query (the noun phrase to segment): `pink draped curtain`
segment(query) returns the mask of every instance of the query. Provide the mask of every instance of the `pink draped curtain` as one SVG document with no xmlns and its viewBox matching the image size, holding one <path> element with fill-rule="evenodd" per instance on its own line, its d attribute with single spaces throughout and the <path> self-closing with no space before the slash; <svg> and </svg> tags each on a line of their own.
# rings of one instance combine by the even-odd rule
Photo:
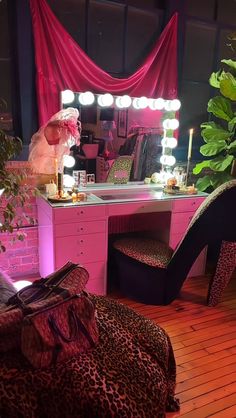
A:
<svg viewBox="0 0 236 418">
<path fill-rule="evenodd" d="M 62 26 L 53 13 L 45 0 L 30 0 L 30 4 L 33 26 L 35 49 L 37 100 L 38 101 L 39 121 L 40 125 L 44 124 L 49 118 L 59 110 L 60 104 L 60 91 L 67 89 L 75 91 L 85 91 L 89 90 L 95 93 L 109 92 L 115 94 L 128 94 L 135 97 L 145 96 L 150 97 L 162 97 L 166 99 L 173 99 L 177 97 L 177 13 L 172 17 L 157 41 L 153 49 L 136 72 L 127 78 L 119 79 L 111 76 L 95 64 L 78 45 Z"/>
</svg>

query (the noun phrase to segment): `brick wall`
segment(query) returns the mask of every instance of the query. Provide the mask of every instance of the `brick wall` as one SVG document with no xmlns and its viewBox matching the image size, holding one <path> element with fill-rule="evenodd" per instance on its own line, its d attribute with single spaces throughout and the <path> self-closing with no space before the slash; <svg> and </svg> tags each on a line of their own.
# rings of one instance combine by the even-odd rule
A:
<svg viewBox="0 0 236 418">
<path fill-rule="evenodd" d="M 38 251 L 38 229 L 37 225 L 33 226 L 25 221 L 20 231 L 27 235 L 23 241 L 16 240 L 15 242 L 11 242 L 16 235 L 16 231 L 12 234 L 4 233 L 1 234 L 1 241 L 6 248 L 6 252 L 0 254 L 0 268 L 6 272 L 12 277 L 26 276 L 31 275 L 38 275 L 39 268 Z M 37 220 L 37 210 L 35 197 L 32 197 L 29 203 L 31 203 L 24 208 L 24 213 L 36 220 Z M 7 164 L 9 170 L 20 171 L 28 168 L 28 162 L 22 161 L 12 161 Z M 18 208 L 19 216 L 22 212 L 22 208 Z M 1 204 L 4 204 L 4 197 L 2 197 Z"/>
<path fill-rule="evenodd" d="M 20 230 L 28 235 L 26 237 L 23 242 L 18 240 L 12 244 L 11 243 L 14 234 L 3 234 L 1 238 L 3 242 L 7 249 L 6 252 L 0 254 L 0 265 L 3 270 L 8 273 L 11 277 L 26 276 L 33 274 L 38 275 L 39 268 L 38 253 L 38 227 L 36 226 L 23 228 Z"/>
</svg>

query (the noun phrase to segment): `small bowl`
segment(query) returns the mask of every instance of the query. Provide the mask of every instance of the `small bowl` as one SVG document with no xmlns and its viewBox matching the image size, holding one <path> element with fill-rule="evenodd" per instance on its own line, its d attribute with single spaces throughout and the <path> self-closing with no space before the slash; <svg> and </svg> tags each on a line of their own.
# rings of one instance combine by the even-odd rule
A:
<svg viewBox="0 0 236 418">
<path fill-rule="evenodd" d="M 82 149 L 84 153 L 87 158 L 96 158 L 98 154 L 98 152 L 99 144 L 84 144 Z"/>
</svg>

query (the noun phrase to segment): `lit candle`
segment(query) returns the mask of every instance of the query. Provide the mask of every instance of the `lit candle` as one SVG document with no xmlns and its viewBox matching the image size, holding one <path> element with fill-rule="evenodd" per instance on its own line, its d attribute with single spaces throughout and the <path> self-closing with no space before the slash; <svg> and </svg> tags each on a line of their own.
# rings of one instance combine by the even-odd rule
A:
<svg viewBox="0 0 236 418">
<path fill-rule="evenodd" d="M 192 150 L 192 144 L 193 134 L 194 130 L 192 129 L 190 129 L 189 132 L 189 139 L 188 150 L 188 154 L 187 159 L 190 159 L 191 158 Z"/>
</svg>

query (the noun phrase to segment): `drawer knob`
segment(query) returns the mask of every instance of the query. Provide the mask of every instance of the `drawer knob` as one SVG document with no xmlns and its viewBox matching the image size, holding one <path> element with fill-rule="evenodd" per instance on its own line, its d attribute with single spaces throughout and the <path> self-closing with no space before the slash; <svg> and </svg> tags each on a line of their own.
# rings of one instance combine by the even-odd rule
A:
<svg viewBox="0 0 236 418">
<path fill-rule="evenodd" d="M 85 253 L 81 252 L 79 253 L 82 255 Z"/>
<path fill-rule="evenodd" d="M 80 243 L 83 243 L 84 242 L 82 238 L 80 241 Z"/>
<path fill-rule="evenodd" d="M 83 214 L 85 212 L 82 210 L 81 209 L 80 214 Z"/>
<path fill-rule="evenodd" d="M 82 227 L 79 229 L 82 231 L 85 229 Z"/>
</svg>

